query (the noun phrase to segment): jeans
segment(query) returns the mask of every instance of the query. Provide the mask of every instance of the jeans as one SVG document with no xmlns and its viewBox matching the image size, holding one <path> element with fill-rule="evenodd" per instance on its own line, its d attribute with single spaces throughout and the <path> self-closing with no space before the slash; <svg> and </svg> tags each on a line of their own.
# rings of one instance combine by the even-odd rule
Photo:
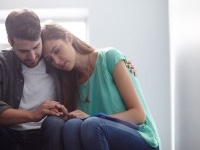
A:
<svg viewBox="0 0 200 150">
<path fill-rule="evenodd" d="M 64 125 L 63 132 L 64 146 L 65 150 L 118 150 L 157 150 L 160 148 L 154 148 L 150 146 L 149 145 L 137 131 L 133 129 L 122 124 L 101 118 L 95 117 L 91 117 L 84 120 L 84 121 L 80 119 L 71 119 L 67 121 Z"/>
<path fill-rule="evenodd" d="M 51 116 L 45 119 L 42 125 L 42 128 L 40 129 L 29 130 L 23 131 L 18 131 L 8 128 L 10 127 L 2 126 L 0 124 L 0 150 L 63 150 L 62 134 L 63 130 L 64 120 L 61 119 L 57 117 Z"/>
<path fill-rule="evenodd" d="M 4 126 L 0 126 L 0 149 L 3 150 L 36 150 L 36 149 L 40 150 L 41 148 L 40 138 L 41 133 L 39 129 L 23 131 L 17 131 Z"/>
<path fill-rule="evenodd" d="M 63 150 L 63 141 L 62 137 L 63 133 L 63 127 L 65 122 L 64 120 L 59 118 L 55 116 L 48 116 L 43 122 L 42 127 L 41 125 L 42 141 L 43 149 L 41 150 Z"/>
</svg>

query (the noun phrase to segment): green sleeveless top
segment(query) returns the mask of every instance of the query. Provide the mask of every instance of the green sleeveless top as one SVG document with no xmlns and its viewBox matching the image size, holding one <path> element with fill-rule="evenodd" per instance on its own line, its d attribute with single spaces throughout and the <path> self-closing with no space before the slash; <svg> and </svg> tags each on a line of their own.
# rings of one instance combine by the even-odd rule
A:
<svg viewBox="0 0 200 150">
<path fill-rule="evenodd" d="M 85 99 L 87 95 L 88 86 L 88 82 L 87 81 L 81 85 L 79 85 L 79 94 L 78 109 L 79 109 L 91 115 L 101 112 L 108 114 L 112 114 L 122 112 L 126 110 L 126 107 L 122 98 L 117 88 L 113 78 L 113 71 L 115 67 L 115 66 L 120 60 L 124 60 L 124 62 L 126 62 L 126 58 L 124 54 L 123 54 L 119 51 L 113 48 L 106 48 L 99 51 L 98 52 L 98 56 L 97 58 L 95 67 L 93 72 L 89 80 L 90 80 L 90 90 L 89 94 L 90 102 L 86 102 Z M 160 142 L 157 130 L 154 122 L 147 105 L 137 78 L 133 74 L 128 71 L 130 75 L 144 109 L 146 114 L 146 118 L 145 123 L 140 125 L 142 129 L 138 130 L 138 131 L 146 141 L 148 143 L 153 147 L 157 147 L 158 145 L 160 148 Z"/>
</svg>

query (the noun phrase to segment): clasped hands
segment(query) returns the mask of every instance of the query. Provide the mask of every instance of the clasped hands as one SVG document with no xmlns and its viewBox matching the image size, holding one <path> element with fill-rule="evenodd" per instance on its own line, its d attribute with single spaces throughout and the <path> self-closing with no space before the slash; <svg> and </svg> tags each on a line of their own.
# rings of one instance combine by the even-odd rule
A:
<svg viewBox="0 0 200 150">
<path fill-rule="evenodd" d="M 39 107 L 35 109 L 30 111 L 29 115 L 30 117 L 30 121 L 38 122 L 39 121 L 45 117 L 45 116 L 50 115 L 57 116 L 61 118 L 62 119 L 67 120 L 73 118 L 84 118 L 89 116 L 89 115 L 85 113 L 80 110 L 75 110 L 71 112 L 67 112 L 69 111 L 65 108 L 65 106 L 56 101 L 52 100 L 47 100 L 43 102 Z"/>
<path fill-rule="evenodd" d="M 53 105 L 52 106 L 54 107 L 49 108 L 49 110 L 51 113 L 51 114 L 59 117 L 64 120 L 66 120 L 74 118 L 84 118 L 90 116 L 84 112 L 80 110 L 75 110 L 71 112 L 68 112 L 68 111 L 65 106 L 61 104 L 58 102 L 53 101 Z"/>
</svg>

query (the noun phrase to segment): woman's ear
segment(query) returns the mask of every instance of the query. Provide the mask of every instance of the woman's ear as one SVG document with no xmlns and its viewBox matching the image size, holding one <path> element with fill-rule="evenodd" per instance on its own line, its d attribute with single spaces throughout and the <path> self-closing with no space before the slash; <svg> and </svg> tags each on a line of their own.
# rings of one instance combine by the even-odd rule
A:
<svg viewBox="0 0 200 150">
<path fill-rule="evenodd" d="M 66 39 L 71 45 L 73 42 L 73 40 L 72 35 L 68 34 L 66 35 Z"/>
</svg>

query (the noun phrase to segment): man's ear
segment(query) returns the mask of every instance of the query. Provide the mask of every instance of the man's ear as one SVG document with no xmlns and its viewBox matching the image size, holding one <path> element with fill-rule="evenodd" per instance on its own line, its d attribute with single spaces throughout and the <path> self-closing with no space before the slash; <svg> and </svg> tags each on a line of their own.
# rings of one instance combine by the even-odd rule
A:
<svg viewBox="0 0 200 150">
<path fill-rule="evenodd" d="M 13 46 L 13 44 L 11 40 L 11 39 L 8 38 L 8 44 L 9 42 L 10 46 Z"/>
</svg>

